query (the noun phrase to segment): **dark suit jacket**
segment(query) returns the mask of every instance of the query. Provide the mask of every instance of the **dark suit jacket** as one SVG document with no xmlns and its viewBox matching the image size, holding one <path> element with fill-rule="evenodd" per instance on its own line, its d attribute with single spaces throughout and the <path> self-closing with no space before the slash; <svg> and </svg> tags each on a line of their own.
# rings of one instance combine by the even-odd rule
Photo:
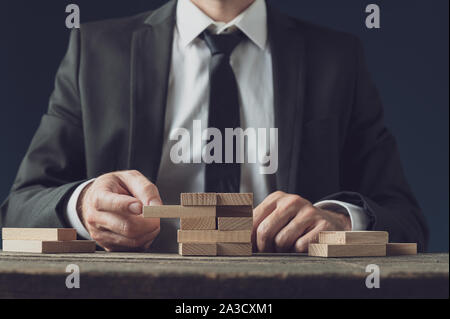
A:
<svg viewBox="0 0 450 319">
<path fill-rule="evenodd" d="M 2 226 L 39 227 L 67 227 L 63 212 L 72 191 L 83 181 L 111 171 L 137 169 L 153 181 L 157 182 L 163 142 L 163 131 L 175 16 L 176 1 L 171 1 L 160 9 L 130 18 L 87 24 L 72 33 L 68 52 L 59 69 L 48 109 L 24 159 L 9 197 L 1 207 Z M 365 208 L 371 219 L 370 229 L 389 231 L 393 242 L 418 242 L 421 250 L 425 249 L 428 236 L 424 218 L 405 179 L 394 138 L 384 126 L 382 106 L 376 89 L 366 69 L 361 44 L 354 36 L 311 25 L 289 17 L 269 8 L 268 14 L 269 36 L 273 59 L 276 126 L 279 130 L 279 170 L 276 176 L 278 190 L 298 194 L 313 202 L 323 199 L 335 199 L 354 203 Z"/>
</svg>

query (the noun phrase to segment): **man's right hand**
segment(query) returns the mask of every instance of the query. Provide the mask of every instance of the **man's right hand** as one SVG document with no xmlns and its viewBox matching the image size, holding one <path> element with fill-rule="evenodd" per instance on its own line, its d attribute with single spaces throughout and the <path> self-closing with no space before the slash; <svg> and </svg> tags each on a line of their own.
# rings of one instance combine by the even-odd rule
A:
<svg viewBox="0 0 450 319">
<path fill-rule="evenodd" d="M 107 251 L 146 251 L 160 232 L 160 219 L 144 219 L 142 215 L 143 205 L 158 206 L 162 203 L 157 187 L 138 171 L 122 171 L 107 174 L 98 178 L 84 189 L 78 200 L 77 210 L 81 220 L 94 240 Z"/>
</svg>

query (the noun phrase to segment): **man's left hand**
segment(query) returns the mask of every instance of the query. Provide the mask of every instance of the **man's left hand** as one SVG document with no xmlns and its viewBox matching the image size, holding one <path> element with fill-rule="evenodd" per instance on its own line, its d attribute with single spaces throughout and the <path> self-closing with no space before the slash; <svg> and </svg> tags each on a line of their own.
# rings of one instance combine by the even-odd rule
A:
<svg viewBox="0 0 450 319">
<path fill-rule="evenodd" d="M 350 231 L 352 228 L 350 217 L 348 215 L 320 209 L 314 206 L 307 200 L 297 195 L 293 195 L 278 191 L 268 196 L 254 211 L 253 242 L 258 252 L 274 252 L 281 253 L 292 252 L 303 253 L 308 251 L 308 247 L 310 243 L 317 242 L 319 231 Z"/>
</svg>

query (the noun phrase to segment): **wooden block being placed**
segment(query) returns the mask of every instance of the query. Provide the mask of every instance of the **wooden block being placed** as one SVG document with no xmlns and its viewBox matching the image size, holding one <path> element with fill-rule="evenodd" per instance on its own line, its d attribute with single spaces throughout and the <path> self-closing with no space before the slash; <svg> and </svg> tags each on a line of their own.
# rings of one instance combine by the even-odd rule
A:
<svg viewBox="0 0 450 319">
<path fill-rule="evenodd" d="M 392 256 L 411 255 L 417 255 L 417 244 L 415 243 L 388 243 L 386 247 L 386 250 L 387 256 Z"/>
<path fill-rule="evenodd" d="M 251 217 L 219 217 L 218 220 L 218 230 L 223 231 L 227 231 L 248 230 L 252 230 L 253 228 L 253 218 Z"/>
<path fill-rule="evenodd" d="M 252 217 L 253 215 L 253 207 L 251 206 L 218 206 L 217 205 L 216 210 L 217 217 Z"/>
<path fill-rule="evenodd" d="M 386 244 L 358 245 L 354 244 L 346 245 L 317 244 L 316 244 L 309 244 L 309 256 L 322 257 L 369 257 L 386 256 Z"/>
<path fill-rule="evenodd" d="M 199 243 L 180 243 L 179 246 L 179 254 L 183 256 L 217 256 L 217 246 L 215 243 L 211 244 Z"/>
<path fill-rule="evenodd" d="M 252 254 L 252 244 L 250 243 L 218 243 L 217 246 L 217 255 L 220 256 L 251 256 Z"/>
<path fill-rule="evenodd" d="M 38 253 L 54 254 L 57 253 L 94 253 L 96 249 L 96 245 L 95 241 L 46 241 L 24 240 L 3 240 L 3 251 L 8 252 Z"/>
<path fill-rule="evenodd" d="M 216 206 L 217 204 L 217 194 L 215 193 L 182 193 L 180 197 L 180 202 L 182 206 Z"/>
<path fill-rule="evenodd" d="M 180 223 L 180 229 L 183 230 L 215 230 L 216 228 L 216 218 L 214 217 L 199 217 L 197 218 L 181 218 Z"/>
<path fill-rule="evenodd" d="M 253 194 L 251 193 L 218 193 L 217 196 L 217 206 L 253 206 Z"/>
<path fill-rule="evenodd" d="M 165 206 L 144 206 L 143 210 L 143 214 L 144 218 L 184 218 L 207 217 L 216 217 L 216 206 L 171 206 L 167 205 Z"/>
<path fill-rule="evenodd" d="M 319 243 L 324 244 L 384 244 L 388 243 L 388 233 L 383 231 L 326 231 L 319 233 Z"/>
<path fill-rule="evenodd" d="M 243 243 L 247 243 L 251 242 L 251 231 L 230 231 L 206 230 L 188 230 L 190 231 L 178 230 L 178 242 L 181 243 Z"/>
<path fill-rule="evenodd" d="M 2 228 L 2 240 L 26 240 L 49 241 L 73 241 L 77 239 L 76 229 L 62 229 L 40 228 Z"/>
</svg>

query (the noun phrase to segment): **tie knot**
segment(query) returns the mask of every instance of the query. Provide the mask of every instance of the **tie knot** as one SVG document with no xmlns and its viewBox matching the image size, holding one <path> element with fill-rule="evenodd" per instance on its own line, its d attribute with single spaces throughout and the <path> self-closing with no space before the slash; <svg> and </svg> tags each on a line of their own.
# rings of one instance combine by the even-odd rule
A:
<svg viewBox="0 0 450 319">
<path fill-rule="evenodd" d="M 223 54 L 230 56 L 234 50 L 244 38 L 242 31 L 238 31 L 228 34 L 217 34 L 219 35 L 212 34 L 207 30 L 203 32 L 202 37 L 206 44 L 210 50 L 212 55 Z"/>
</svg>

